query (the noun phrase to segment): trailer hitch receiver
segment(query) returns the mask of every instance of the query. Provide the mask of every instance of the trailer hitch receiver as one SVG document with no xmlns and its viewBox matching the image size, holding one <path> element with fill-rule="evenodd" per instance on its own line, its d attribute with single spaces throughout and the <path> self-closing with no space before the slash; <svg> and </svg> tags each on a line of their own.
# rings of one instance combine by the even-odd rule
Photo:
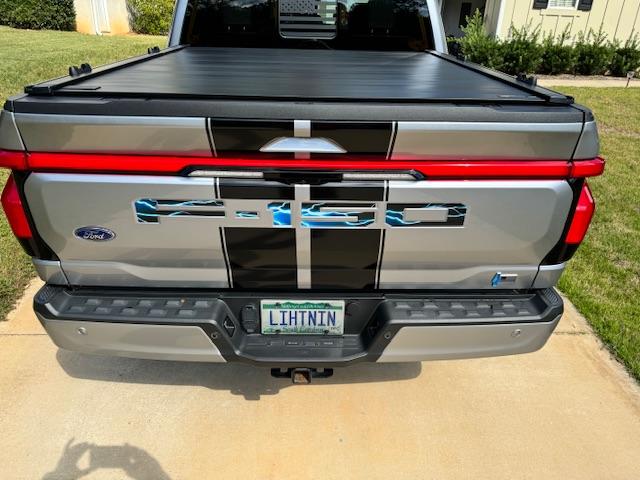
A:
<svg viewBox="0 0 640 480">
<path fill-rule="evenodd" d="M 329 368 L 285 368 L 287 369 L 279 368 L 271 368 L 271 375 L 275 378 L 291 378 L 293 384 L 310 384 L 312 378 L 330 378 L 333 374 L 333 369 Z"/>
</svg>

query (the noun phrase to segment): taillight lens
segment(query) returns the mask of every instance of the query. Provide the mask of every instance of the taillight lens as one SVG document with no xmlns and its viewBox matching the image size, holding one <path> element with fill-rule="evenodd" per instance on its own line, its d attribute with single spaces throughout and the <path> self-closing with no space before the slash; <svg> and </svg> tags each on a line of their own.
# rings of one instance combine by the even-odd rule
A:
<svg viewBox="0 0 640 480">
<path fill-rule="evenodd" d="M 595 202 L 587 184 L 585 181 L 581 191 L 573 218 L 565 240 L 566 243 L 575 245 L 581 243 L 585 236 L 592 219 L 595 209 Z"/>
<path fill-rule="evenodd" d="M 1 200 L 2 206 L 15 236 L 21 239 L 28 239 L 32 238 L 32 233 L 23 206 L 16 183 L 12 175 L 10 175 L 2 193 Z"/>
<path fill-rule="evenodd" d="M 27 156 L 25 152 L 21 151 L 14 151 L 0 150 L 0 168 L 7 168 L 19 170 L 23 170 L 27 168 L 26 161 Z"/>
</svg>

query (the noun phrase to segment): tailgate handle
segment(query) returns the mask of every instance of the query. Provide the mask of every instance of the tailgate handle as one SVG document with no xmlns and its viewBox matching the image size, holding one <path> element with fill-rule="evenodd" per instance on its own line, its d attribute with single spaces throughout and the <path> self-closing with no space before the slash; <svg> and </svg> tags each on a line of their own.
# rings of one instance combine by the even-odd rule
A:
<svg viewBox="0 0 640 480">
<path fill-rule="evenodd" d="M 260 148 L 260 152 L 269 153 L 308 153 L 331 154 L 343 154 L 347 151 L 334 141 L 326 138 L 316 137 L 279 137 L 270 141 Z"/>
</svg>

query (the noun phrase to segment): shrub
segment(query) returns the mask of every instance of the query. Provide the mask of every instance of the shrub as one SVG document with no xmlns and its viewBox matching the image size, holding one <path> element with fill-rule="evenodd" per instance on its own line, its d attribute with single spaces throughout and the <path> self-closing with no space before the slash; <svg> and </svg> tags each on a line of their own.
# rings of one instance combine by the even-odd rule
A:
<svg viewBox="0 0 640 480">
<path fill-rule="evenodd" d="M 136 33 L 158 35 L 164 35 L 168 33 L 171 23 L 174 5 L 174 0 L 127 0 L 127 5 L 130 17 L 132 30 Z"/>
<path fill-rule="evenodd" d="M 640 43 L 637 36 L 630 38 L 622 45 L 618 42 L 612 44 L 613 53 L 609 69 L 611 75 L 618 76 L 626 76 L 629 71 L 637 71 L 640 67 Z"/>
<path fill-rule="evenodd" d="M 75 15 L 75 10 L 73 0 L 0 0 L 0 24 L 6 25 L 17 28 L 32 29 L 76 30 Z"/>
<path fill-rule="evenodd" d="M 604 75 L 611 63 L 612 55 L 613 51 L 610 44 L 606 40 L 607 36 L 600 30 L 597 32 L 590 30 L 586 36 L 582 31 L 578 36 L 575 46 L 576 56 L 576 61 L 575 72 L 582 75 Z"/>
<path fill-rule="evenodd" d="M 539 73 L 555 75 L 565 73 L 573 72 L 575 67 L 577 53 L 572 45 L 566 44 L 570 37 L 568 28 L 563 33 L 556 38 L 552 34 L 546 35 L 542 43 L 542 61 L 538 70 Z"/>
<path fill-rule="evenodd" d="M 498 40 L 490 36 L 485 30 L 482 15 L 478 9 L 472 16 L 467 18 L 467 26 L 462 28 L 464 36 L 458 40 L 463 55 L 466 60 L 476 63 L 498 70 L 502 69 L 504 59 L 502 45 Z"/>
<path fill-rule="evenodd" d="M 509 39 L 503 43 L 502 48 L 503 61 L 502 70 L 506 73 L 514 75 L 521 73 L 530 74 L 536 72 L 542 61 L 542 55 L 543 49 L 539 42 L 539 29 L 530 30 L 530 24 L 519 29 L 516 29 L 512 26 L 510 30 Z"/>
</svg>

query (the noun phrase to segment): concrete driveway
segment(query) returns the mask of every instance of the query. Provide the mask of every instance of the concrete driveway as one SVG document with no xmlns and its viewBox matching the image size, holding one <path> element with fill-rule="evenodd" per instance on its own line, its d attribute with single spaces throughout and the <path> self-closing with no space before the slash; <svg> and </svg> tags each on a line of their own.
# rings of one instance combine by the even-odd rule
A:
<svg viewBox="0 0 640 480">
<path fill-rule="evenodd" d="M 8 322 L 0 323 L 0 478 L 5 479 L 256 479 L 341 479 L 348 478 L 387 479 L 451 478 L 496 479 L 640 479 L 640 391 L 600 345 L 583 320 L 570 308 L 546 347 L 533 354 L 504 358 L 391 365 L 366 365 L 337 370 L 333 378 L 306 386 L 292 386 L 288 381 L 271 379 L 267 370 L 244 367 L 146 361 L 88 356 L 57 350 L 43 331 L 29 308 L 34 284 Z"/>
</svg>

